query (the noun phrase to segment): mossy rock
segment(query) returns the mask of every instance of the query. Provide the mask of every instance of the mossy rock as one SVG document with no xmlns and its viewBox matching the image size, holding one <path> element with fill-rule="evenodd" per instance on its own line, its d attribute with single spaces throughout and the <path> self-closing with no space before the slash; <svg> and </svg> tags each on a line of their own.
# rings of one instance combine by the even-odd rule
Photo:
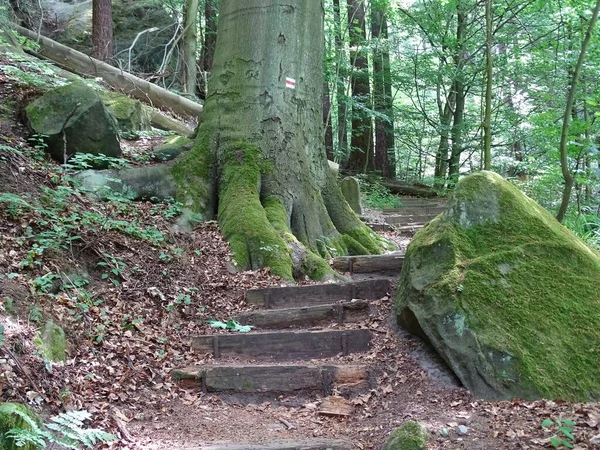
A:
<svg viewBox="0 0 600 450">
<path fill-rule="evenodd" d="M 191 150 L 194 145 L 194 141 L 182 136 L 174 136 L 167 139 L 163 144 L 159 145 L 154 148 L 152 157 L 155 161 L 162 162 L 171 161 L 181 154 L 190 150 Z"/>
<path fill-rule="evenodd" d="M 429 436 L 429 433 L 426 427 L 419 423 L 414 421 L 408 421 L 392 432 L 385 445 L 383 450 L 425 450 Z"/>
<path fill-rule="evenodd" d="M 120 132 L 134 134 L 143 131 L 148 131 L 152 129 L 149 116 L 144 110 L 140 101 L 129 97 L 125 95 L 110 91 L 99 92 L 100 96 L 109 113 L 114 117 L 117 123 Z"/>
<path fill-rule="evenodd" d="M 426 337 L 447 362 L 463 384 L 477 397 L 493 399 L 528 398 L 560 398 L 577 401 L 600 400 L 600 378 L 598 374 L 600 347 L 600 255 L 556 221 L 554 217 L 511 184 L 492 172 L 481 172 L 464 178 L 457 185 L 448 209 L 416 234 L 408 248 L 397 294 L 397 312 L 399 324 L 412 332 Z"/>
<path fill-rule="evenodd" d="M 51 320 L 48 320 L 36 337 L 35 342 L 44 357 L 53 362 L 64 362 L 67 358 L 67 341 L 65 333 L 63 329 Z"/>
<path fill-rule="evenodd" d="M 360 215 L 362 211 L 360 203 L 360 185 L 358 179 L 354 177 L 345 177 L 340 184 L 342 193 L 344 197 L 354 212 Z"/>
<path fill-rule="evenodd" d="M 33 412 L 23 404 L 7 402 L 0 404 L 0 450 L 36 450 L 35 446 L 31 444 L 19 447 L 15 443 L 13 439 L 5 437 L 5 434 L 12 429 L 32 430 L 32 426 L 28 421 L 33 423 L 39 426 L 39 420 Z M 24 414 L 29 420 L 22 417 Z"/>
<path fill-rule="evenodd" d="M 76 82 L 50 90 L 26 107 L 26 111 L 30 126 L 34 133 L 46 136 L 47 151 L 59 162 L 63 161 L 64 146 L 66 141 L 66 152 L 68 156 L 78 153 L 84 153 L 96 155 L 102 154 L 109 157 L 119 157 L 121 153 L 116 122 L 107 110 L 95 90 L 83 82 Z"/>
</svg>

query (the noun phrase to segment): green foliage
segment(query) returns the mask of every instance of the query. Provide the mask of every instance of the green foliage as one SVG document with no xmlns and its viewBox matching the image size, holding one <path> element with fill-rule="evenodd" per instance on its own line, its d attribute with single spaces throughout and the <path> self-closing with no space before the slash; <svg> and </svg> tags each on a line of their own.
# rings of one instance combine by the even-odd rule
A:
<svg viewBox="0 0 600 450">
<path fill-rule="evenodd" d="M 398 197 L 390 192 L 382 183 L 382 178 L 368 175 L 359 175 L 360 187 L 361 189 L 362 203 L 366 206 L 373 209 L 397 208 L 401 206 L 401 203 Z"/>
<path fill-rule="evenodd" d="M 223 322 L 212 319 L 207 321 L 211 326 L 213 328 L 217 328 L 244 333 L 250 332 L 254 327 L 249 325 L 241 325 L 236 321 L 232 319 L 228 320 L 227 322 Z"/>
<path fill-rule="evenodd" d="M 77 450 L 83 447 L 92 448 L 97 444 L 115 441 L 117 437 L 100 429 L 86 428 L 85 421 L 91 419 L 91 414 L 85 410 L 65 412 L 51 418 L 49 422 L 41 425 L 19 404 L 9 403 L 0 404 L 0 415 L 18 416 L 21 425 L 4 432 L 4 436 L 0 437 L 0 443 L 9 442 L 19 448 L 24 447 L 42 449 L 46 448 L 48 444 L 57 444 L 70 449 Z"/>
<path fill-rule="evenodd" d="M 112 255 L 108 253 L 103 253 L 102 256 L 103 260 L 98 262 L 96 265 L 102 267 L 105 271 L 101 276 L 102 279 L 107 279 L 112 282 L 116 286 L 120 286 L 120 282 L 119 279 L 122 278 L 123 273 L 127 266 L 125 262 L 120 258 Z"/>
<path fill-rule="evenodd" d="M 550 439 L 551 445 L 555 448 L 564 448 L 574 449 L 575 437 L 573 433 L 576 422 L 569 419 L 559 419 L 553 420 L 548 418 L 541 423 L 542 427 L 552 429 L 555 433 Z"/>
<path fill-rule="evenodd" d="M 4 345 L 5 335 L 5 328 L 4 326 L 0 324 L 0 347 Z"/>
<path fill-rule="evenodd" d="M 99 167 L 111 169 L 123 169 L 131 166 L 128 160 L 122 158 L 110 157 L 103 154 L 76 153 L 69 161 L 66 165 L 66 168 L 73 170 L 86 170 Z"/>
</svg>

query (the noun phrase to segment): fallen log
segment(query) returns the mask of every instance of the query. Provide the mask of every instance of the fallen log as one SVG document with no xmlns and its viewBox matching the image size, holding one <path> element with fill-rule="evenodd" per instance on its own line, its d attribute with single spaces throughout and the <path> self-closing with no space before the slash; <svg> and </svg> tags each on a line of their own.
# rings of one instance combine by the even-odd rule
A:
<svg viewBox="0 0 600 450">
<path fill-rule="evenodd" d="M 40 46 L 39 54 L 53 61 L 63 68 L 81 75 L 101 78 L 112 88 L 132 96 L 154 107 L 169 109 L 175 113 L 181 115 L 201 118 L 203 107 L 201 105 L 117 68 L 40 35 L 38 42 Z M 33 40 L 37 40 L 38 34 L 25 28 L 15 25 L 15 30 L 24 36 Z"/>
<path fill-rule="evenodd" d="M 359 273 L 388 272 L 393 273 L 400 273 L 404 259 L 404 252 L 395 252 L 381 255 L 363 255 L 336 257 L 333 261 L 333 267 L 337 270 L 342 272 Z"/>
<path fill-rule="evenodd" d="M 404 195 L 409 195 L 428 198 L 437 197 L 438 194 L 433 190 L 424 186 L 416 186 L 408 184 L 401 183 L 396 181 L 388 180 L 384 180 L 381 184 L 387 188 L 391 192 L 395 194 Z"/>
</svg>

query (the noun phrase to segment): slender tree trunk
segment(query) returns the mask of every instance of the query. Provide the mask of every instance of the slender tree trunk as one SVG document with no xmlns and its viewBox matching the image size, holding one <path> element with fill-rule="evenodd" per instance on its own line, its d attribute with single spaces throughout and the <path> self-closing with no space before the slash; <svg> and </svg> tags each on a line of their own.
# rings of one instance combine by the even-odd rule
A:
<svg viewBox="0 0 600 450">
<path fill-rule="evenodd" d="M 434 174 L 436 181 L 436 187 L 441 188 L 444 184 L 448 169 L 448 165 L 450 145 L 450 136 L 453 113 L 455 106 L 455 92 L 451 92 L 448 98 L 444 103 L 443 110 L 440 106 L 441 111 L 439 115 L 440 121 L 440 139 L 436 155 L 436 164 Z"/>
<path fill-rule="evenodd" d="M 334 21 L 335 31 L 336 61 L 336 69 L 337 75 L 336 80 L 337 114 L 338 119 L 337 124 L 338 147 L 337 152 L 338 155 L 348 155 L 347 130 L 348 104 L 345 85 L 346 75 L 346 55 L 344 49 L 344 41 L 342 37 L 342 33 L 340 7 L 340 0 L 333 0 Z"/>
<path fill-rule="evenodd" d="M 201 98 L 206 98 L 207 92 L 207 86 L 209 75 L 212 69 L 216 45 L 217 34 L 218 8 L 220 0 L 205 0 L 204 5 L 205 28 L 204 31 L 203 42 L 200 59 L 200 69 L 199 94 Z"/>
<path fill-rule="evenodd" d="M 325 147 L 327 159 L 334 160 L 334 154 L 333 129 L 331 119 L 331 99 L 329 93 L 329 85 L 326 81 L 323 88 L 324 89 L 323 100 L 323 120 L 325 128 Z"/>
<path fill-rule="evenodd" d="M 353 102 L 357 104 L 361 104 L 370 109 L 370 86 L 368 60 L 365 45 L 366 36 L 365 19 L 365 6 L 363 0 L 347 0 L 348 10 L 350 57 L 352 68 L 350 80 Z M 345 170 L 357 173 L 365 173 L 372 160 L 373 143 L 371 117 L 360 108 L 352 108 L 352 117 L 351 146 L 349 157 L 342 166 Z"/>
<path fill-rule="evenodd" d="M 457 30 L 456 37 L 457 47 L 453 58 L 456 72 L 451 95 L 455 96 L 455 107 L 453 113 L 453 122 L 451 132 L 452 143 L 450 161 L 449 160 L 448 178 L 453 185 L 458 179 L 460 166 L 460 157 L 463 150 L 463 124 L 465 104 L 465 90 L 463 78 L 463 70 L 465 55 L 464 42 L 467 22 L 467 18 L 462 6 L 461 1 L 457 1 Z"/>
<path fill-rule="evenodd" d="M 564 114 L 559 147 L 561 168 L 565 184 L 563 190 L 561 205 L 557 214 L 556 219 L 560 222 L 562 222 L 567 211 L 571 195 L 574 180 L 569 167 L 567 142 L 569 133 L 569 127 L 574 103 L 577 84 L 585 58 L 586 53 L 598 16 L 600 9 L 600 0 L 597 0 L 583 41 L 581 47 L 580 53 L 570 81 L 570 85 L 567 97 L 567 101 Z"/>
<path fill-rule="evenodd" d="M 389 6 L 387 0 L 372 3 L 371 8 L 372 39 L 377 39 L 373 51 L 373 96 L 374 110 L 382 115 L 375 118 L 375 144 L 374 167 L 384 178 L 388 178 L 391 174 L 389 157 L 394 151 L 394 123 L 391 93 L 391 76 L 389 51 L 383 47 L 388 36 L 386 11 Z"/>
<path fill-rule="evenodd" d="M 484 170 L 491 170 L 491 109 L 492 95 L 493 71 L 492 48 L 492 0 L 485 0 L 486 35 L 486 79 L 485 102 L 485 110 L 483 123 L 484 137 Z"/>
<path fill-rule="evenodd" d="M 345 201 L 332 173 L 328 168 L 323 142 L 322 98 L 323 76 L 323 3 L 315 0 L 223 0 L 221 4 L 217 45 L 204 114 L 194 148 L 173 167 L 172 173 L 178 184 L 179 196 L 186 206 L 201 213 L 206 218 L 217 217 L 224 236 L 229 242 L 239 268 L 270 267 L 272 272 L 288 279 L 306 273 L 313 278 L 322 278 L 332 272 L 323 257 L 330 257 L 332 253 L 376 253 L 381 251 L 382 243 L 360 220 Z"/>
<path fill-rule="evenodd" d="M 196 91 L 197 77 L 196 54 L 197 50 L 197 28 L 198 6 L 198 0 L 186 0 L 184 11 L 184 35 L 183 39 L 184 65 L 184 92 L 194 95 Z"/>
<path fill-rule="evenodd" d="M 113 55 L 113 32 L 112 13 L 111 0 L 93 0 L 92 5 L 92 57 L 105 62 L 109 62 Z"/>
</svg>

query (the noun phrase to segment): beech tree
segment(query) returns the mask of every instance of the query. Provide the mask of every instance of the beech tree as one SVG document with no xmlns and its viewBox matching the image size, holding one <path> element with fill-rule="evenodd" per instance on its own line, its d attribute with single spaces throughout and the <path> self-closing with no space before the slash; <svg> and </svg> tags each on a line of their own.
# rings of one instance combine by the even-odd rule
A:
<svg viewBox="0 0 600 450">
<path fill-rule="evenodd" d="M 339 254 L 378 254 L 386 244 L 366 227 L 345 201 L 334 176 L 328 167 L 324 149 L 322 111 L 323 65 L 323 2 L 315 0 L 222 0 L 220 7 L 216 49 L 205 107 L 194 149 L 176 164 L 172 170 L 186 205 L 199 212 L 207 219 L 217 217 L 224 236 L 229 242 L 239 268 L 270 267 L 272 272 L 288 279 L 306 274 L 315 279 L 325 278 L 332 273 L 324 258 Z"/>
</svg>

